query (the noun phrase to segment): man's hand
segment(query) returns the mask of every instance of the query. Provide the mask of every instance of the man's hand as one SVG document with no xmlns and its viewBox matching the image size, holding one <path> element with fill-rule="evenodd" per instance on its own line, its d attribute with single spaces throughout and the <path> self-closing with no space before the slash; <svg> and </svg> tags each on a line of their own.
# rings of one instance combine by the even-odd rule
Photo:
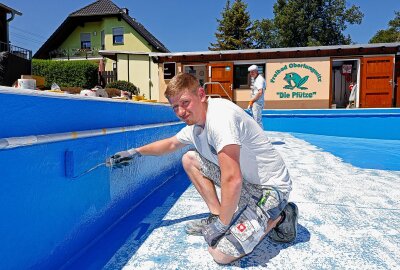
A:
<svg viewBox="0 0 400 270">
<path fill-rule="evenodd" d="M 114 168 L 121 168 L 128 165 L 132 159 L 142 155 L 135 149 L 129 149 L 129 150 L 118 152 L 106 160 L 106 166 Z"/>
<path fill-rule="evenodd" d="M 204 237 L 204 238 L 208 245 L 212 247 L 216 245 L 219 240 L 224 236 L 225 232 L 229 229 L 229 225 L 224 225 L 219 218 L 214 222 L 205 226 L 202 232 Z"/>
</svg>

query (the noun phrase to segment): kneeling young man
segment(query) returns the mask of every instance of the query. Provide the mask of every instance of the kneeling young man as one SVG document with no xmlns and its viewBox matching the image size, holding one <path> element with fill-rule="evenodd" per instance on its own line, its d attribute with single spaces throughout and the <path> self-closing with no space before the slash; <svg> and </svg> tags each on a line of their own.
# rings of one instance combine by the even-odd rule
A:
<svg viewBox="0 0 400 270">
<path fill-rule="evenodd" d="M 223 99 L 207 99 L 205 92 L 195 77 L 189 74 L 180 73 L 169 82 L 165 95 L 177 116 L 188 125 L 172 137 L 137 148 L 119 152 L 110 158 L 109 164 L 113 166 L 127 165 L 134 158 L 141 155 L 160 155 L 172 152 L 188 145 L 193 145 L 194 149 L 187 152 L 182 156 L 183 167 L 191 181 L 208 206 L 210 213 L 208 218 L 190 221 L 186 225 L 186 233 L 196 235 L 202 235 L 209 246 L 209 252 L 217 263 L 226 264 L 252 252 L 254 248 L 269 231 L 273 241 L 290 242 L 295 239 L 297 231 L 297 219 L 298 211 L 295 203 L 287 203 L 291 187 L 291 180 L 287 169 L 278 152 L 274 149 L 262 128 L 242 109 L 230 101 Z M 217 195 L 215 186 L 221 187 L 221 200 Z"/>
</svg>

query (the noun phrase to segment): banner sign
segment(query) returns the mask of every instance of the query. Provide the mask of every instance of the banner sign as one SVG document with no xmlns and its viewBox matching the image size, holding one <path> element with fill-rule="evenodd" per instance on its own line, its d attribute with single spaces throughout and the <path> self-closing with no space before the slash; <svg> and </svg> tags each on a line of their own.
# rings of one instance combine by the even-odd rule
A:
<svg viewBox="0 0 400 270">
<path fill-rule="evenodd" d="M 321 99 L 325 97 L 329 97 L 329 85 L 328 81 L 329 75 L 329 61 L 324 61 L 316 62 L 315 60 L 311 62 L 294 62 L 296 61 L 273 63 L 267 63 L 267 91 L 270 100 L 283 99 L 313 99 L 317 97 Z"/>
</svg>

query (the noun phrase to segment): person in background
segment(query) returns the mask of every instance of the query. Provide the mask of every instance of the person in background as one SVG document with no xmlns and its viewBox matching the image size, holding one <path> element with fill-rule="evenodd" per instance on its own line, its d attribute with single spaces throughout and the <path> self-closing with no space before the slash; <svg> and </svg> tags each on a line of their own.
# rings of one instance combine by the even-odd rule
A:
<svg viewBox="0 0 400 270">
<path fill-rule="evenodd" d="M 251 65 L 248 69 L 251 79 L 251 98 L 249 102 L 248 109 L 251 110 L 253 118 L 254 118 L 259 125 L 263 128 L 262 117 L 262 111 L 264 107 L 264 92 L 266 88 L 266 82 L 262 75 L 258 73 L 258 69 L 257 65 Z"/>
<path fill-rule="evenodd" d="M 217 263 L 228 264 L 251 252 L 268 232 L 273 240 L 280 242 L 290 242 L 296 239 L 298 209 L 294 203 L 287 203 L 292 184 L 288 171 L 280 155 L 274 148 L 262 128 L 242 109 L 230 101 L 220 98 L 207 99 L 205 92 L 195 77 L 186 73 L 179 73 L 168 84 L 165 94 L 175 113 L 187 125 L 174 136 L 139 147 L 119 152 L 106 161 L 109 167 L 125 167 L 142 155 L 160 155 L 172 152 L 189 145 L 194 148 L 185 153 L 182 158 L 183 167 L 189 178 L 205 202 L 210 212 L 208 217 L 187 222 L 185 229 L 187 234 L 203 236 L 209 246 L 208 251 Z M 217 195 L 216 186 L 221 188 L 221 197 Z"/>
<path fill-rule="evenodd" d="M 346 109 L 353 108 L 357 107 L 356 106 L 356 99 L 357 91 L 358 87 L 356 82 L 351 82 L 349 86 L 349 90 L 350 92 L 349 97 L 349 101 L 347 106 Z"/>
</svg>

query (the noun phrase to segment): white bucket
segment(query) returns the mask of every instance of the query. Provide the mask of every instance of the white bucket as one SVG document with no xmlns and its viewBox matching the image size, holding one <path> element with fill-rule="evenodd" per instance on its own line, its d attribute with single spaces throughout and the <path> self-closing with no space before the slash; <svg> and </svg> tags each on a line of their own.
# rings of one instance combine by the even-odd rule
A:
<svg viewBox="0 0 400 270">
<path fill-rule="evenodd" d="M 22 89 L 27 89 L 36 90 L 36 80 L 34 79 L 18 79 L 18 84 L 17 88 Z"/>
</svg>

